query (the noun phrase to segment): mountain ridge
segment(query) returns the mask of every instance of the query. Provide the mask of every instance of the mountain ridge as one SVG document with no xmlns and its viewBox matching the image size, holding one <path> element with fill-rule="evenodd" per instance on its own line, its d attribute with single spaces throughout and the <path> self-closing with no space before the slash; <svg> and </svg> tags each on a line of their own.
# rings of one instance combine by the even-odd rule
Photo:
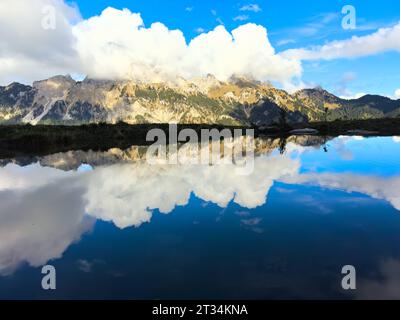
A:
<svg viewBox="0 0 400 320">
<path fill-rule="evenodd" d="M 220 81 L 211 75 L 189 81 L 179 77 L 172 82 L 158 83 L 142 83 L 135 81 L 111 80 L 98 80 L 86 78 L 82 81 L 76 81 L 70 76 L 59 75 L 48 79 L 36 81 L 30 86 L 14 82 L 6 86 L 0 87 L 0 123 L 11 124 L 25 123 L 36 124 L 79 124 L 104 122 L 109 123 L 126 122 L 130 124 L 163 123 L 241 125 L 255 125 L 262 126 L 283 123 L 303 123 L 314 121 L 352 120 L 400 117 L 400 101 L 377 95 L 366 95 L 358 99 L 346 100 L 336 96 L 319 87 L 312 89 L 302 89 L 292 94 L 268 84 L 235 75 L 228 81 Z"/>
</svg>

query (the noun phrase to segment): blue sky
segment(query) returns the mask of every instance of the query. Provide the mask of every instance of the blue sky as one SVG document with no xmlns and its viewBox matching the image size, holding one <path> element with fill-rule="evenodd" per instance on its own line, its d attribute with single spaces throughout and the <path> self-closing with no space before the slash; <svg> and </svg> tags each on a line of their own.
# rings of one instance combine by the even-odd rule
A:
<svg viewBox="0 0 400 320">
<path fill-rule="evenodd" d="M 83 76 L 102 78 L 124 78 L 149 73 L 148 78 L 154 75 L 191 77 L 202 76 L 211 73 L 225 81 L 232 74 L 249 75 L 260 80 L 270 81 L 277 86 L 292 91 L 304 87 L 321 86 L 340 96 L 351 97 L 364 93 L 379 94 L 394 97 L 400 97 L 400 2 L 392 0 L 335 0 L 325 1 L 315 0 L 293 1 L 261 0 L 182 0 L 167 1 L 159 0 L 35 0 L 18 2 L 18 6 L 14 5 L 12 0 L 1 0 L 0 5 L 0 30 L 8 30 L 0 36 L 0 85 L 7 84 L 13 81 L 28 83 L 54 75 L 69 73 L 76 77 Z M 54 30 L 43 30 L 41 22 L 45 19 L 43 8 L 50 3 L 56 8 L 58 25 Z M 346 5 L 352 5 L 356 11 L 356 29 L 346 31 L 342 26 L 343 15 L 342 8 Z"/>
<path fill-rule="evenodd" d="M 244 1 L 226 0 L 222 1 L 210 0 L 195 1 L 177 0 L 171 1 L 149 0 L 98 0 L 94 1 L 80 0 L 75 0 L 83 17 L 87 18 L 100 14 L 103 9 L 109 6 L 120 9 L 127 8 L 134 12 L 140 12 L 146 26 L 154 22 L 162 22 L 170 29 L 178 29 L 182 30 L 188 42 L 202 30 L 210 31 L 222 22 L 229 32 L 243 23 L 252 22 L 262 25 L 267 28 L 270 42 L 278 53 L 287 49 L 320 45 L 335 40 L 347 39 L 355 35 L 361 36 L 373 33 L 379 28 L 392 26 L 400 21 L 400 2 L 389 0 L 372 1 L 358 0 L 345 1 L 341 0 L 321 1 L 317 0 L 295 1 L 278 1 L 266 0 Z M 374 93 L 386 95 L 394 95 L 395 90 L 400 88 L 400 57 L 398 52 L 387 52 L 370 56 L 351 59 L 338 59 L 330 61 L 312 61 L 303 63 L 303 81 L 310 84 L 320 85 L 339 95 L 349 95 L 359 93 Z M 344 16 L 341 12 L 343 6 L 350 4 L 356 8 L 357 26 L 356 30 L 344 30 L 341 26 L 341 21 Z M 253 10 L 245 10 L 249 4 L 256 4 L 260 10 L 253 6 Z"/>
</svg>

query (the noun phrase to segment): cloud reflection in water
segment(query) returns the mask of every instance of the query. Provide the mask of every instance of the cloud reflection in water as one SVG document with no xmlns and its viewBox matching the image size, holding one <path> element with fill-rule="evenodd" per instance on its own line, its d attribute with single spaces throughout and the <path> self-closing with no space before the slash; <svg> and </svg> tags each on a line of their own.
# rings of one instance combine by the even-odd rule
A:
<svg viewBox="0 0 400 320">
<path fill-rule="evenodd" d="M 225 208 L 231 201 L 246 209 L 252 209 L 266 204 L 269 191 L 275 182 L 290 184 L 312 185 L 325 188 L 365 194 L 373 198 L 386 200 L 400 211 L 400 176 L 387 177 L 364 175 L 358 173 L 302 172 L 301 155 L 308 152 L 322 152 L 315 148 L 296 145 L 289 143 L 283 156 L 269 150 L 257 154 L 254 164 L 254 171 L 251 175 L 243 176 L 232 174 L 234 169 L 232 164 L 224 164 L 211 166 L 193 165 L 150 165 L 141 159 L 135 161 L 120 163 L 115 158 L 116 150 L 112 151 L 113 159 L 112 164 L 99 166 L 92 170 L 64 171 L 36 164 L 23 167 L 13 164 L 9 164 L 0 169 L 0 274 L 5 275 L 11 274 L 22 262 L 37 267 L 46 263 L 50 260 L 60 258 L 69 246 L 80 239 L 83 234 L 91 230 L 96 219 L 113 222 L 118 228 L 137 227 L 151 220 L 154 209 L 166 214 L 172 212 L 176 206 L 186 206 L 192 193 L 198 198 Z M 55 160 L 68 168 L 68 161 L 59 157 Z"/>
</svg>

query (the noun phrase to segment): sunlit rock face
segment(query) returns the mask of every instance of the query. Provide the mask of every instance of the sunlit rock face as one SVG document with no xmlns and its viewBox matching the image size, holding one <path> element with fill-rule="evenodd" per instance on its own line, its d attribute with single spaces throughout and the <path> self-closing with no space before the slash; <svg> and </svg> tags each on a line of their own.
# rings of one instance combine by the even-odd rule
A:
<svg viewBox="0 0 400 320">
<path fill-rule="evenodd" d="M 260 124 L 278 123 L 281 117 L 280 112 L 281 108 L 287 112 L 287 122 L 307 122 L 307 117 L 295 110 L 293 101 L 289 102 L 284 98 L 275 98 L 275 94 L 279 93 L 285 97 L 290 97 L 286 92 L 274 89 L 269 85 L 237 77 L 228 82 L 222 82 L 210 75 L 208 77 L 194 79 L 190 81 L 180 78 L 174 82 L 152 83 L 143 83 L 132 81 L 116 81 L 85 79 L 81 82 L 75 82 L 70 76 L 59 76 L 34 83 L 33 87 L 18 85 L 0 88 L 0 119 L 4 122 L 22 122 L 34 124 L 41 123 L 79 123 L 104 122 L 115 123 L 121 120 L 131 124 L 156 123 L 218 124 L 235 125 L 255 123 Z"/>
<path fill-rule="evenodd" d="M 354 100 L 345 100 L 335 96 L 320 88 L 301 90 L 291 95 L 285 91 L 277 89 L 268 84 L 236 76 L 225 82 L 218 80 L 211 75 L 204 78 L 197 78 L 189 81 L 179 77 L 173 82 L 144 83 L 131 80 L 119 81 L 86 79 L 77 83 L 69 76 L 57 76 L 46 80 L 34 82 L 32 87 L 14 83 L 0 89 L 0 123 L 23 123 L 72 124 L 105 122 L 112 123 L 123 121 L 131 124 L 160 123 L 210 124 L 235 125 L 266 125 L 277 124 L 283 121 L 291 124 L 322 120 L 379 118 L 386 117 L 395 117 L 400 111 L 400 101 L 377 96 L 367 96 Z"/>
<path fill-rule="evenodd" d="M 29 113 L 32 107 L 35 97 L 36 91 L 32 87 L 16 83 L 13 83 L 5 87 L 0 87 L 0 121 L 11 121 L 20 122 L 25 115 Z"/>
</svg>

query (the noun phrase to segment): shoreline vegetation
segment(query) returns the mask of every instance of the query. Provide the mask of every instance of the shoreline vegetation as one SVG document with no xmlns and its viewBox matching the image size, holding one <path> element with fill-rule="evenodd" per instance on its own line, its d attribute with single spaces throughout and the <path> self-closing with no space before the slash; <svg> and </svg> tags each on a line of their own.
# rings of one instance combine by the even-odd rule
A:
<svg viewBox="0 0 400 320">
<path fill-rule="evenodd" d="M 134 145 L 150 146 L 153 142 L 146 141 L 147 132 L 154 128 L 162 129 L 168 134 L 169 124 L 153 124 L 131 125 L 122 122 L 115 124 L 107 124 L 103 123 L 74 126 L 50 125 L 41 125 L 33 126 L 28 124 L 22 125 L 0 125 L 0 158 L 9 158 L 33 155 L 45 155 L 73 150 L 84 150 L 104 151 L 114 148 L 126 149 Z M 275 137 L 284 139 L 290 136 L 312 134 L 320 136 L 335 137 L 340 135 L 357 136 L 400 136 L 400 118 L 385 118 L 383 119 L 355 120 L 327 122 L 319 122 L 291 125 L 283 124 L 266 127 L 239 127 L 215 125 L 194 125 L 178 124 L 178 132 L 189 127 L 199 133 L 202 129 L 255 129 L 255 137 Z"/>
</svg>

